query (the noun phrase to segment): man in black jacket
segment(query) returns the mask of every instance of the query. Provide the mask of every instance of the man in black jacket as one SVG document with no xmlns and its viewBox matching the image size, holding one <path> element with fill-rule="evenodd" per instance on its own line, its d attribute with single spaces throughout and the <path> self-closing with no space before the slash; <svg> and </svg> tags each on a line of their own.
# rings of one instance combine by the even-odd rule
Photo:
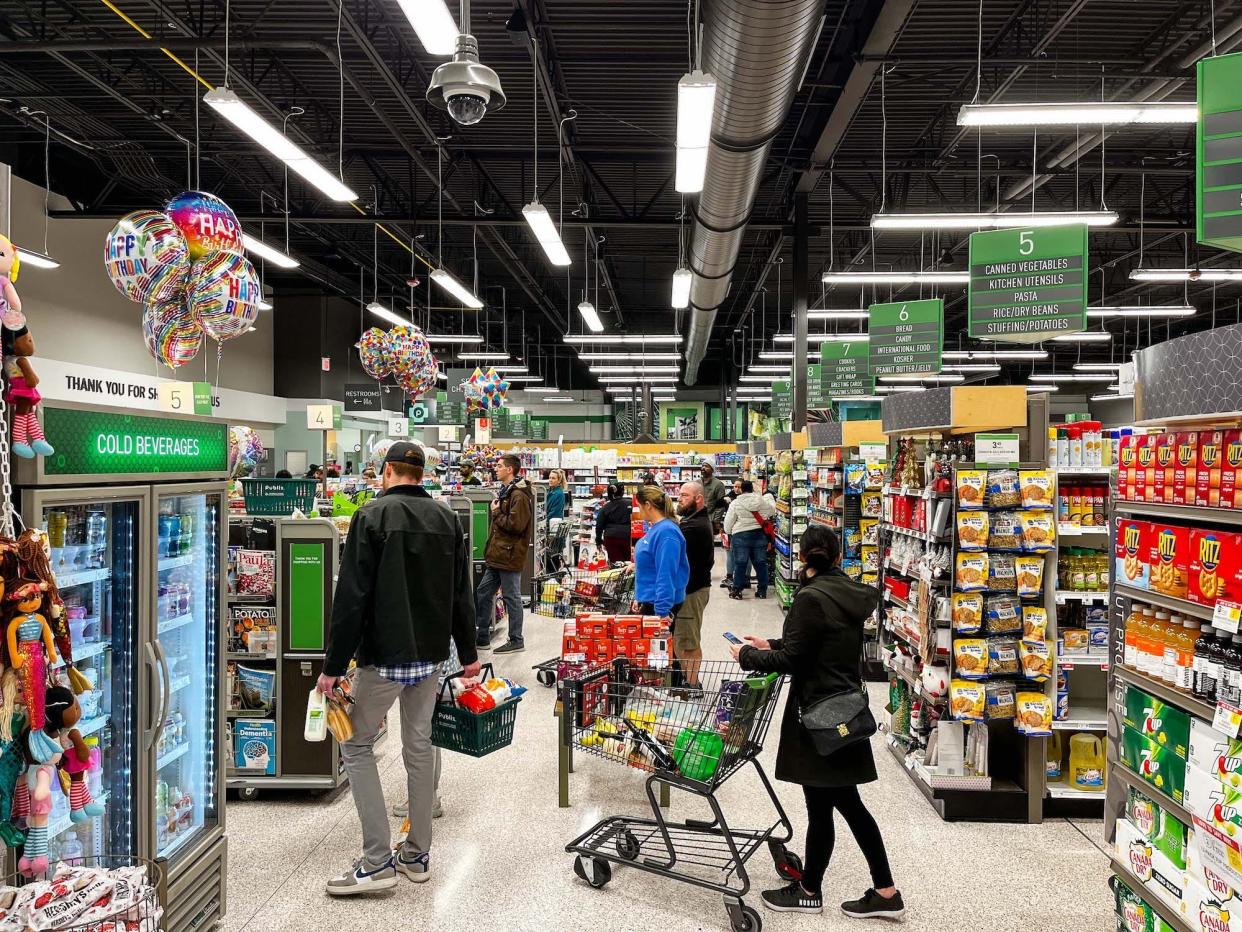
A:
<svg viewBox="0 0 1242 932">
<path fill-rule="evenodd" d="M 327 893 L 338 896 L 370 892 L 394 887 L 399 872 L 417 883 L 429 879 L 429 854 L 434 786 L 434 752 L 430 738 L 439 671 L 453 641 L 467 676 L 478 676 L 470 555 L 457 517 L 442 503 L 433 500 L 421 486 L 425 457 L 421 447 L 401 441 L 391 447 L 384 460 L 383 494 L 362 507 L 353 517 L 341 562 L 324 665 L 316 688 L 328 695 L 356 657 L 358 668 L 353 687 L 353 737 L 341 745 L 341 754 L 363 830 L 364 854 L 349 871 L 327 882 Z M 393 852 L 388 814 L 372 749 L 380 727 L 395 700 L 400 700 L 402 741 L 410 809 L 410 830 L 403 844 Z"/>
<path fill-rule="evenodd" d="M 711 516 L 706 504 L 703 485 L 693 481 L 682 484 L 679 495 L 678 511 L 680 518 L 680 528 L 686 541 L 686 550 L 690 571 L 685 598 L 674 622 L 673 646 L 674 654 L 680 662 L 686 683 L 692 686 L 699 685 L 698 671 L 702 658 L 701 631 L 705 609 L 710 597 L 711 587 L 711 576 L 714 560 L 714 538 Z"/>
</svg>

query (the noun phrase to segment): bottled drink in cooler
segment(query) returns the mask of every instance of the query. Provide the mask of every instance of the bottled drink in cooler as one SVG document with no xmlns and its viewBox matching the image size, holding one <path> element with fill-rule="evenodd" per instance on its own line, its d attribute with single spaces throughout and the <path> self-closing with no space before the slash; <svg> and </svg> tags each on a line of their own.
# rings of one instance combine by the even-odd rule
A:
<svg viewBox="0 0 1242 932">
<path fill-rule="evenodd" d="M 107 517 L 105 513 L 100 511 L 90 511 L 86 519 L 86 545 L 88 549 L 87 565 L 97 567 L 104 565 L 107 542 Z"/>
</svg>

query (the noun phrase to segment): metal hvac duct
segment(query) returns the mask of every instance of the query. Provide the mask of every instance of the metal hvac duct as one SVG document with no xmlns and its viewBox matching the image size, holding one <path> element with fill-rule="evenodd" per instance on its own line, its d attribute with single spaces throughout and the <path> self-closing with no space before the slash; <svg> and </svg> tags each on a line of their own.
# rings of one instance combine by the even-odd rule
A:
<svg viewBox="0 0 1242 932">
<path fill-rule="evenodd" d="M 706 0 L 704 4 L 701 69 L 715 77 L 717 84 L 713 132 L 707 160 L 705 182 L 695 210 L 695 222 L 691 242 L 690 267 L 693 274 L 685 383 L 694 384 L 706 351 L 717 310 L 729 291 L 730 282 L 770 145 L 787 116 L 817 38 L 825 0 Z"/>
</svg>

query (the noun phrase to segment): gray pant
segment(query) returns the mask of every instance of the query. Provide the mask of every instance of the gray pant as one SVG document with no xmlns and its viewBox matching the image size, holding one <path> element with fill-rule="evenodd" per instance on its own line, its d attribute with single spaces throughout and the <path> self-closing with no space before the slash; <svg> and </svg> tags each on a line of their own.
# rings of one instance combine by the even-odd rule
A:
<svg viewBox="0 0 1242 932">
<path fill-rule="evenodd" d="M 432 810 L 436 787 L 436 759 L 431 741 L 432 717 L 437 691 L 438 679 L 434 674 L 413 687 L 383 679 L 372 667 L 358 668 L 353 693 L 355 702 L 351 715 L 355 736 L 341 745 L 341 752 L 363 833 L 363 858 L 367 869 L 375 869 L 387 862 L 392 853 L 390 821 L 372 748 L 381 724 L 396 700 L 400 700 L 402 753 L 407 775 L 407 791 L 410 808 L 410 830 L 404 842 L 406 856 L 429 852 L 432 836 Z"/>
<path fill-rule="evenodd" d="M 502 591 L 508 620 L 508 640 L 523 645 L 523 603 L 521 589 L 521 572 L 502 570 L 488 566 L 480 580 L 476 595 L 476 623 L 479 640 L 490 639 L 490 631 L 495 611 L 495 596 L 498 588 Z"/>
</svg>

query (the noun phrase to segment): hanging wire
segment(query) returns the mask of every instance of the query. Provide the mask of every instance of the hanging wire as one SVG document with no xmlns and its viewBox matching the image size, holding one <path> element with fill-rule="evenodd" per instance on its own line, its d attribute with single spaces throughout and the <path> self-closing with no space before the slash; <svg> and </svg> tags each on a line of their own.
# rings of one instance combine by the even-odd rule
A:
<svg viewBox="0 0 1242 932">
<path fill-rule="evenodd" d="M 341 37 L 342 23 L 345 0 L 339 0 L 335 39 L 338 68 L 339 96 L 338 145 L 338 175 L 343 181 L 343 142 L 345 117 L 344 94 L 345 81 Z"/>
<path fill-rule="evenodd" d="M 533 170 L 534 192 L 533 201 L 537 203 L 539 195 L 538 178 L 539 157 L 538 130 L 539 91 L 538 82 L 538 59 L 539 53 L 537 41 L 533 33 L 531 37 L 532 51 L 533 118 L 533 149 L 534 155 Z"/>
<path fill-rule="evenodd" d="M 201 159 L 200 136 L 200 95 L 195 87 L 194 92 L 194 119 L 195 175 L 195 182 L 191 187 L 196 190 L 201 187 Z M 194 69 L 196 75 L 199 67 L 199 51 L 195 48 Z"/>
<path fill-rule="evenodd" d="M 229 87 L 230 65 L 230 30 L 231 0 L 225 0 L 224 47 L 225 62 L 224 87 Z"/>
<path fill-rule="evenodd" d="M 881 157 L 881 198 L 880 213 L 885 212 L 887 191 L 886 171 L 887 167 L 887 118 L 886 95 L 886 75 L 889 70 L 882 65 L 880 73 L 881 79 L 881 114 L 882 118 Z"/>
<path fill-rule="evenodd" d="M 288 253 L 290 245 L 289 201 L 288 164 L 284 162 L 283 181 L 284 190 L 285 240 L 286 253 Z M 282 134 L 287 136 L 287 125 L 290 118 L 304 114 L 306 110 L 294 105 L 285 116 L 282 122 Z"/>
<path fill-rule="evenodd" d="M 45 172 L 44 197 L 44 222 L 43 255 L 49 255 L 48 245 L 49 225 L 50 170 L 50 123 L 45 113 L 43 119 L 45 130 L 44 162 Z"/>
<path fill-rule="evenodd" d="M 977 19 L 977 52 L 976 85 L 973 103 L 978 103 L 981 91 L 982 55 L 983 39 L 983 8 L 984 4 L 983 0 L 979 0 Z"/>
</svg>

